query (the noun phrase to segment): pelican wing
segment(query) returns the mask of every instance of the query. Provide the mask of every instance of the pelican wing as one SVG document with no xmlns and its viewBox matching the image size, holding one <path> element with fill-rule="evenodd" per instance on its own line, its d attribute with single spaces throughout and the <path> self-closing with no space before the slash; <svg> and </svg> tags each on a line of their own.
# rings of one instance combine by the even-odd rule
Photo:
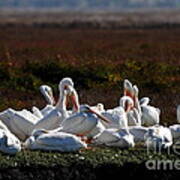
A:
<svg viewBox="0 0 180 180">
<path fill-rule="evenodd" d="M 1 113 L 0 115 L 0 119 L 2 119 L 2 122 L 7 126 L 10 131 L 16 135 L 16 136 L 22 140 L 26 139 L 27 136 L 30 135 L 32 129 L 34 124 L 33 120 L 30 118 L 26 118 L 24 114 L 21 111 L 19 114 L 19 112 L 12 109 L 7 109 L 7 110 Z"/>
<path fill-rule="evenodd" d="M 26 147 L 30 149 L 48 150 L 66 152 L 76 151 L 79 150 L 81 148 L 85 148 L 88 146 L 83 142 L 80 139 L 74 135 L 65 133 L 63 132 L 50 133 L 52 132 L 48 133 L 42 134 L 40 136 L 36 138 L 30 137 L 26 142 Z"/>
<path fill-rule="evenodd" d="M 148 106 L 150 105 L 146 106 L 142 106 L 142 116 L 141 120 L 142 118 L 142 123 L 148 126 L 153 126 L 151 125 L 159 124 L 160 119 L 160 115 L 156 108 L 152 106 Z"/>
<path fill-rule="evenodd" d="M 16 111 L 16 115 L 17 114 L 22 117 L 29 120 L 30 121 L 34 122 L 38 121 L 39 118 L 34 115 L 34 114 L 29 111 L 25 109 L 24 109 L 20 111 Z"/>
<path fill-rule="evenodd" d="M 21 144 L 20 142 L 11 132 L 7 131 L 1 129 L 0 132 L 0 151 L 7 154 L 15 154 L 20 151 L 21 151 Z"/>
<path fill-rule="evenodd" d="M 94 116 L 90 114 L 81 112 L 76 114 L 68 118 L 61 124 L 63 128 L 62 131 L 65 132 L 71 133 L 74 134 L 86 134 L 88 133 L 96 126 L 97 122 L 97 118 Z"/>
<path fill-rule="evenodd" d="M 116 129 L 122 128 L 126 128 L 127 126 L 127 118 L 123 108 L 121 107 L 117 107 L 119 108 L 115 108 L 111 110 L 107 110 L 107 111 L 102 113 L 102 115 L 106 117 L 106 118 L 110 120 L 110 123 L 108 124 L 104 124 L 106 123 L 102 122 L 107 128 L 118 128 Z"/>
<path fill-rule="evenodd" d="M 55 109 L 41 119 L 35 124 L 34 129 L 42 129 L 51 130 L 56 128 L 61 124 L 62 120 L 63 120 L 62 115 L 57 109 Z"/>
</svg>

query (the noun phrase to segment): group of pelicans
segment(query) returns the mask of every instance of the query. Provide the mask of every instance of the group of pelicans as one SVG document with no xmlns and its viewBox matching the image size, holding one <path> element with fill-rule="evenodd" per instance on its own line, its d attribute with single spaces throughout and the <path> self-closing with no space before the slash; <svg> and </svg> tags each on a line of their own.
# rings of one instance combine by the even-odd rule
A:
<svg viewBox="0 0 180 180">
<path fill-rule="evenodd" d="M 159 124 L 160 120 L 160 109 L 149 105 L 150 99 L 146 97 L 139 99 L 139 91 L 137 86 L 132 84 L 128 79 L 124 80 L 123 88 L 124 88 L 123 96 L 119 100 L 119 105 L 113 109 L 105 109 L 103 104 L 99 103 L 95 106 L 90 106 L 86 104 L 80 105 L 78 95 L 71 78 L 67 77 L 61 80 L 59 84 L 59 98 L 56 103 L 54 99 L 52 89 L 46 85 L 41 85 L 40 90 L 48 104 L 43 109 L 39 109 L 36 107 L 32 107 L 32 111 L 24 109 L 19 111 L 9 108 L 0 113 L 0 151 L 9 154 L 15 154 L 23 149 L 66 152 L 77 151 L 84 148 L 91 148 L 94 146 L 110 146 L 122 148 L 126 148 L 133 147 L 138 144 L 152 148 L 158 147 L 161 148 L 167 148 L 180 139 L 180 117 L 180 106 L 177 107 L 177 124 L 173 125 L 169 127 L 165 127 Z M 72 109 L 68 111 L 67 106 L 70 101 L 72 105 Z"/>
</svg>

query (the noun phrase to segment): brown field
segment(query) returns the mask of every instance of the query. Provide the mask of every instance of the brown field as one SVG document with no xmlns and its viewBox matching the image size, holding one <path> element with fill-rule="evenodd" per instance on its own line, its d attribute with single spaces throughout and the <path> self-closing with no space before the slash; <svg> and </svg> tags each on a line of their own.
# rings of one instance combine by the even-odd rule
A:
<svg viewBox="0 0 180 180">
<path fill-rule="evenodd" d="M 56 97 L 58 96 L 57 85 L 60 80 L 66 76 L 71 76 L 75 82 L 75 85 L 79 93 L 81 103 L 87 103 L 91 105 L 101 102 L 104 103 L 106 108 L 111 108 L 117 106 L 119 98 L 122 94 L 122 87 L 123 81 L 126 77 L 132 82 L 137 84 L 140 90 L 140 97 L 148 96 L 152 99 L 151 104 L 160 108 L 162 112 L 161 121 L 162 124 L 171 124 L 176 122 L 176 108 L 180 101 L 180 28 L 159 28 L 145 29 L 141 28 L 119 29 L 114 30 L 112 29 L 77 28 L 69 29 L 70 28 L 48 27 L 25 26 L 17 25 L 11 26 L 7 25 L 0 28 L 0 78 L 2 79 L 0 87 L 0 101 L 1 99 L 0 111 L 10 107 L 18 109 L 26 108 L 30 108 L 34 105 L 41 107 L 45 105 L 44 101 L 38 90 L 39 85 L 47 83 L 52 86 Z"/>
</svg>

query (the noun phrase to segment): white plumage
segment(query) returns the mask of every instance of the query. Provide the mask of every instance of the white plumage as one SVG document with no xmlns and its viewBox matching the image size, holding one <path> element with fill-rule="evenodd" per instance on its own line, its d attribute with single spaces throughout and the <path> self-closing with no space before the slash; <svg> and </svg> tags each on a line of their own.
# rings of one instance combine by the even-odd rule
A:
<svg viewBox="0 0 180 180">
<path fill-rule="evenodd" d="M 148 104 L 150 100 L 150 99 L 146 97 L 144 98 L 140 101 L 142 113 L 142 118 L 141 116 L 142 122 L 142 124 L 146 126 L 151 126 L 159 124 L 160 120 L 160 113 L 161 113 L 159 108 L 154 107 L 150 105 L 148 105 Z"/>
<path fill-rule="evenodd" d="M 83 148 L 86 148 L 87 146 L 85 142 L 81 141 L 81 139 L 74 135 L 63 132 L 56 132 L 41 130 L 37 130 L 27 139 L 25 143 L 25 147 L 28 149 L 35 150 L 54 151 L 67 152 L 77 151 Z"/>
<path fill-rule="evenodd" d="M 135 145 L 133 136 L 129 133 L 127 129 L 118 129 L 120 130 L 114 129 L 107 129 L 105 130 L 98 136 L 96 138 L 93 142 L 98 145 L 103 145 L 117 147 L 121 148 L 125 148 L 134 147 L 134 145 Z"/>
<path fill-rule="evenodd" d="M 141 117 L 142 121 L 142 124 L 146 126 L 151 126 L 159 124 L 160 120 L 160 111 L 159 109 L 149 105 L 143 106 L 145 105 L 141 106 L 142 110 L 142 119 Z"/>
<path fill-rule="evenodd" d="M 124 95 L 121 99 L 120 97 L 120 104 L 123 104 L 123 106 L 126 110 L 127 113 L 128 123 L 129 126 L 140 126 L 141 124 L 141 118 L 142 114 L 140 106 L 138 97 L 139 95 L 139 90 L 137 86 L 132 84 L 128 79 L 124 80 Z M 123 99 L 124 97 L 125 99 L 125 100 Z M 126 98 L 128 97 L 129 99 Z"/>
<path fill-rule="evenodd" d="M 144 137 L 145 137 L 146 145 L 149 149 L 165 149 L 169 147 L 173 144 L 173 139 L 170 129 L 166 127 L 160 126 L 155 126 L 150 128 L 149 129 L 147 133 L 146 133 Z"/>
<path fill-rule="evenodd" d="M 69 133 L 74 134 L 81 136 L 87 136 L 91 134 L 95 135 L 102 129 L 97 129 L 101 127 L 99 123 L 100 123 L 100 119 L 107 122 L 109 121 L 104 117 L 91 109 L 88 105 L 81 105 L 80 112 L 73 114 L 73 115 L 66 119 L 61 123 L 61 127 L 54 130 L 55 131 L 57 132 L 61 131 Z M 93 130 L 94 132 L 91 131 Z"/>
<path fill-rule="evenodd" d="M 18 138 L 12 134 L 6 126 L 0 121 L 0 152 L 2 152 L 8 154 L 12 154 L 10 155 L 16 154 L 16 153 L 21 151 L 21 144 Z"/>
<path fill-rule="evenodd" d="M 110 109 L 102 113 L 102 115 L 109 119 L 110 121 L 110 123 L 107 123 L 103 122 L 103 124 L 104 124 L 106 128 L 117 128 L 115 129 L 123 128 L 127 128 L 128 124 L 126 112 L 125 112 L 124 108 L 119 106 L 120 107 L 113 108 L 115 109 Z"/>
</svg>

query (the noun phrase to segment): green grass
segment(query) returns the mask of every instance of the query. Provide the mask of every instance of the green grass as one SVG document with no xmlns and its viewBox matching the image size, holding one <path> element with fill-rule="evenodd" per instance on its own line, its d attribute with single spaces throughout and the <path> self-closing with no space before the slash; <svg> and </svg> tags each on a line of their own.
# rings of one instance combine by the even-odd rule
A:
<svg viewBox="0 0 180 180">
<path fill-rule="evenodd" d="M 162 152 L 161 154 L 152 152 L 148 154 L 145 148 L 136 148 L 125 150 L 121 150 L 118 148 L 97 147 L 89 150 L 83 150 L 79 152 L 69 153 L 49 152 L 31 151 L 23 151 L 17 154 L 16 156 L 0 155 L 0 164 L 1 170 L 0 174 L 4 177 L 10 176 L 12 178 L 16 173 L 18 179 L 24 177 L 28 179 L 32 179 L 38 177 L 42 179 L 48 175 L 47 179 L 52 179 L 59 176 L 63 179 L 87 179 L 87 180 L 105 177 L 109 178 L 116 175 L 119 179 L 122 175 L 126 175 L 126 177 L 142 177 L 161 178 L 174 177 L 175 173 L 177 176 L 178 171 L 163 171 L 163 169 L 160 171 L 151 171 L 146 168 L 145 163 L 149 160 L 169 160 L 174 161 L 179 159 L 179 157 L 173 153 Z"/>
</svg>

